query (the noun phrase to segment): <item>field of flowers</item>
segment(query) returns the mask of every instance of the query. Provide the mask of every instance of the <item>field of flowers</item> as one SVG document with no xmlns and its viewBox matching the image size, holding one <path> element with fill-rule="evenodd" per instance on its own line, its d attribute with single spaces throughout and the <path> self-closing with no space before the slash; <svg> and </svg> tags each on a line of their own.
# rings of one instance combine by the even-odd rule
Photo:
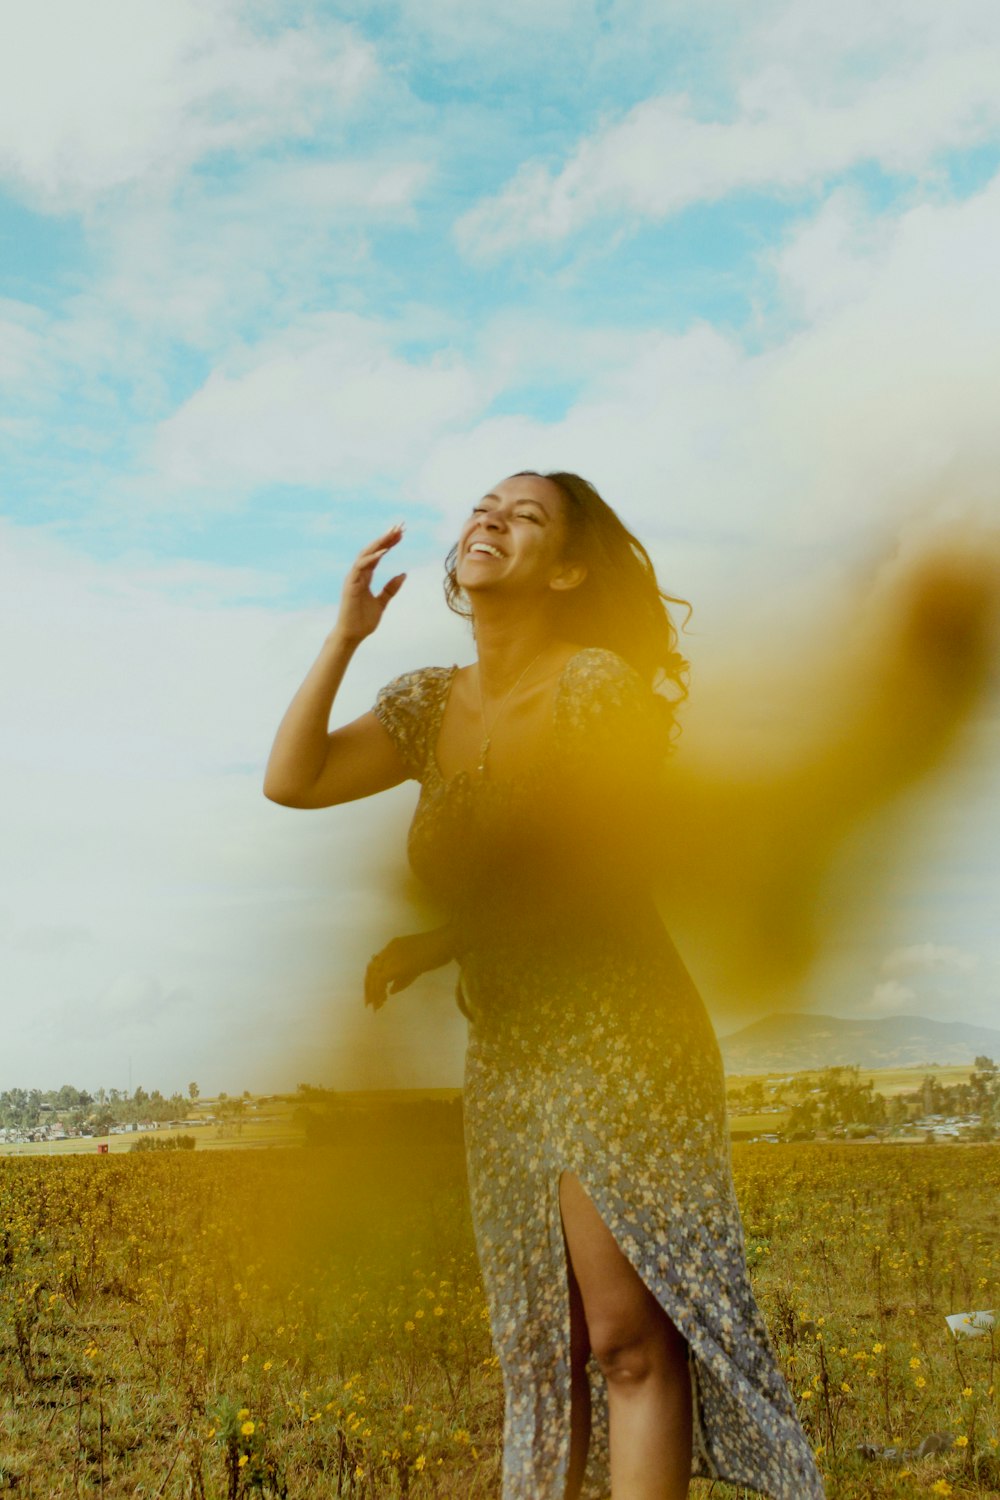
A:
<svg viewBox="0 0 1000 1500">
<path fill-rule="evenodd" d="M 426 1111 L 403 1125 L 383 1120 L 317 1149 L 0 1159 L 0 1492 L 38 1500 L 73 1495 L 184 1497 L 484 1497 L 496 1495 L 502 1398 L 475 1264 L 458 1131 L 440 1112 Z M 1000 1305 L 1000 1145 L 888 1145 L 736 1146 L 734 1160 L 754 1281 L 778 1354 L 834 1497 L 1000 1494 L 995 1338 L 952 1338 L 944 1315 Z M 717 1483 L 712 1500 L 738 1493 Z"/>
</svg>

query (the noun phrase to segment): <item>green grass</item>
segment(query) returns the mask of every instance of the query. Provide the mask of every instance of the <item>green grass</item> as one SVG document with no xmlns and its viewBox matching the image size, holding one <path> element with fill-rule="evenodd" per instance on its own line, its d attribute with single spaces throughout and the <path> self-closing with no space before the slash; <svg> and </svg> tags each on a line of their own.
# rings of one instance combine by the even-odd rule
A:
<svg viewBox="0 0 1000 1500">
<path fill-rule="evenodd" d="M 0 1161 L 0 1491 L 39 1500 L 90 1495 L 241 1500 L 284 1492 L 298 1500 L 343 1495 L 484 1500 L 497 1494 L 502 1393 L 489 1341 L 467 1210 L 464 1166 L 453 1114 L 427 1106 L 410 1111 L 360 1111 L 333 1148 L 60 1157 Z M 967 1496 L 999 1493 L 996 1349 L 989 1338 L 952 1341 L 944 1314 L 1000 1305 L 1000 1146 L 785 1145 L 769 1149 L 736 1143 L 733 1154 L 752 1276 L 778 1357 L 824 1471 L 829 1495 L 849 1500 L 942 1493 Z M 858 1443 L 913 1447 L 934 1430 L 950 1433 L 947 1451 L 898 1466 L 864 1459 Z M 713 1500 L 734 1496 L 732 1487 L 716 1485 Z"/>
</svg>

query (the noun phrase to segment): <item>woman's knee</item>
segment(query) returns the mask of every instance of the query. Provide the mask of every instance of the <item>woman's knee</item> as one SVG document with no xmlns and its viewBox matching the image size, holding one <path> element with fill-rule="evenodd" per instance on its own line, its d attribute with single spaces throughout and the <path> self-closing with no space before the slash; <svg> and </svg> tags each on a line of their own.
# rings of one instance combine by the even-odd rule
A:
<svg viewBox="0 0 1000 1500">
<path fill-rule="evenodd" d="M 653 1297 L 648 1294 L 641 1304 L 604 1310 L 592 1321 L 589 1331 L 593 1353 L 607 1381 L 613 1385 L 630 1386 L 640 1384 L 652 1377 L 668 1381 L 688 1379 L 687 1342 Z"/>
</svg>

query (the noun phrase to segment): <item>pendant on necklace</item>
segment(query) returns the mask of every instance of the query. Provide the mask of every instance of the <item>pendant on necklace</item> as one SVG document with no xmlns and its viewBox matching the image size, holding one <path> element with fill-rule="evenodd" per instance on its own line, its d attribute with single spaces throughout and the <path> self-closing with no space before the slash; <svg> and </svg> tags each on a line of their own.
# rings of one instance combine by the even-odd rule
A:
<svg viewBox="0 0 1000 1500">
<path fill-rule="evenodd" d="M 504 696 L 494 716 L 492 726 L 487 723 L 481 676 L 479 680 L 480 710 L 484 735 L 481 747 L 477 771 L 480 776 L 485 775 L 487 757 L 491 746 L 491 737 L 504 710 L 516 690 L 524 680 L 527 674 L 544 653 L 544 646 L 522 670 Z"/>
</svg>

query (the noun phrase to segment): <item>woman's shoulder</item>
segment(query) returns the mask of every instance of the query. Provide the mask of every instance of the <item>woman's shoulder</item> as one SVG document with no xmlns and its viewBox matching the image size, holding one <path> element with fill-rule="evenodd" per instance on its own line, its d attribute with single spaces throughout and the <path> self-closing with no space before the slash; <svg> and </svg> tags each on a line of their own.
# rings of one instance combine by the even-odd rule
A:
<svg viewBox="0 0 1000 1500">
<path fill-rule="evenodd" d="M 396 743 L 412 776 L 421 779 L 429 751 L 429 731 L 436 722 L 445 700 L 456 667 L 429 666 L 404 672 L 383 686 L 378 692 L 373 712 Z"/>
<path fill-rule="evenodd" d="M 407 671 L 392 679 L 381 688 L 376 697 L 375 712 L 384 722 L 390 718 L 401 718 L 407 721 L 422 720 L 433 714 L 443 700 L 455 671 L 455 667 L 428 666 Z"/>
<path fill-rule="evenodd" d="M 582 687 L 633 681 L 641 684 L 642 680 L 635 668 L 616 652 L 608 648 L 597 646 L 580 647 L 567 659 L 564 669 L 564 680 L 573 686 Z"/>
<path fill-rule="evenodd" d="M 392 679 L 379 690 L 378 699 L 385 699 L 422 701 L 441 691 L 446 687 L 455 671 L 455 667 L 428 666 L 409 670 Z"/>
<path fill-rule="evenodd" d="M 619 739 L 623 735 L 633 732 L 662 739 L 665 749 L 673 712 L 668 701 L 657 693 L 634 666 L 613 650 L 595 646 L 582 648 L 571 656 L 565 665 L 557 703 L 557 726 L 564 732 Z"/>
<path fill-rule="evenodd" d="M 560 685 L 560 700 L 564 710 L 600 713 L 617 705 L 641 702 L 652 697 L 652 690 L 632 665 L 614 651 L 603 647 L 584 647 L 575 652 L 566 662 Z"/>
</svg>

